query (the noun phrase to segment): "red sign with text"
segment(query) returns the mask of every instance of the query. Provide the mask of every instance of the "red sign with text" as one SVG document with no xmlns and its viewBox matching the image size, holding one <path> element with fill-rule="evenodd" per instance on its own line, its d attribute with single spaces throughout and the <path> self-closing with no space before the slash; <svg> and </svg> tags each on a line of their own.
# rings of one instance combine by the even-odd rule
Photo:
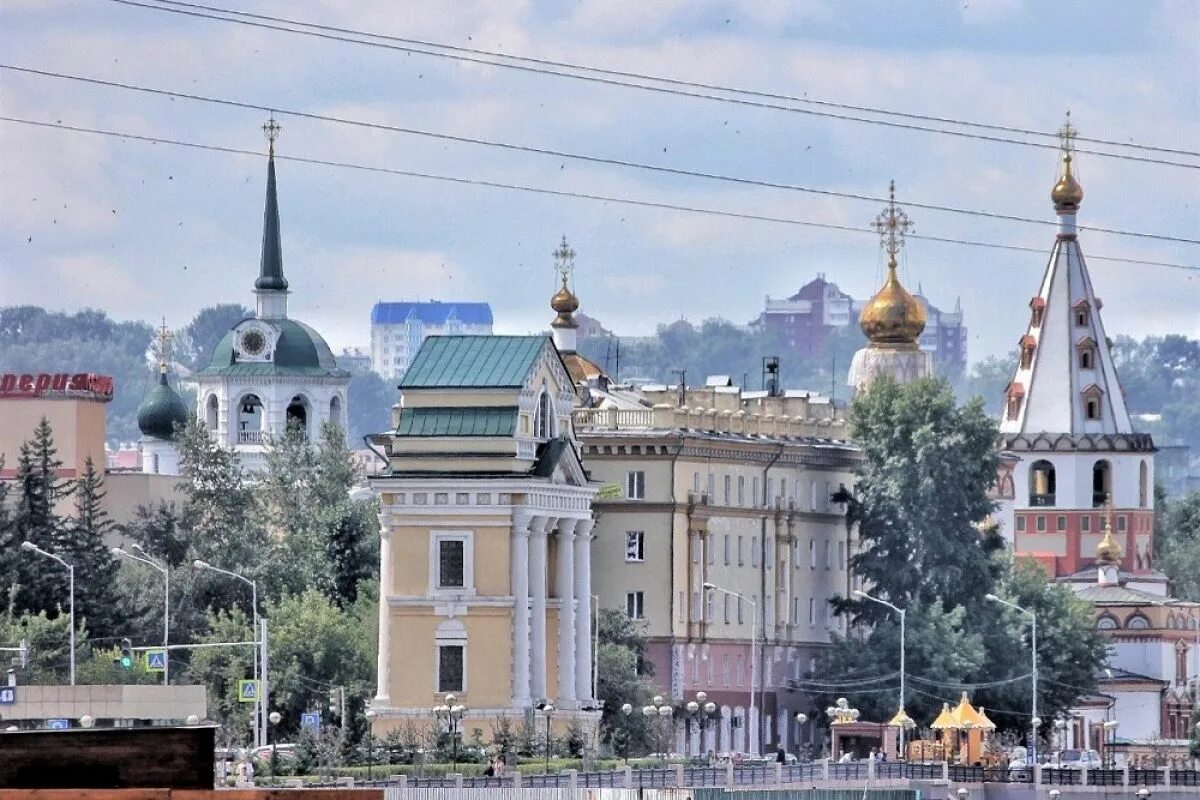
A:
<svg viewBox="0 0 1200 800">
<path fill-rule="evenodd" d="M 91 373 L 5 373 L 0 376 L 0 398 L 74 397 L 87 398 L 107 401 L 113 399 L 114 383 L 113 377 Z"/>
</svg>

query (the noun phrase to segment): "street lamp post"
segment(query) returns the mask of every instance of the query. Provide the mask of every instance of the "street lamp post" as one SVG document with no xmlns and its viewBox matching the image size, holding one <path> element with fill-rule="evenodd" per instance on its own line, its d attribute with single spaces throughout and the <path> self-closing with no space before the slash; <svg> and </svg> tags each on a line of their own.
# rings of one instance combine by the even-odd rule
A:
<svg viewBox="0 0 1200 800">
<path fill-rule="evenodd" d="M 625 719 L 624 728 L 624 751 L 623 755 L 626 765 L 628 764 L 628 759 L 630 740 L 630 735 L 628 719 L 633 711 L 633 706 L 629 703 L 623 703 L 620 710 Z"/>
<path fill-rule="evenodd" d="M 860 714 L 859 710 L 851 707 L 845 698 L 838 698 L 833 706 L 827 707 L 826 712 L 831 721 L 830 736 L 830 759 L 835 758 L 835 742 L 834 733 L 836 726 L 851 724 L 857 720 Z"/>
<path fill-rule="evenodd" d="M 69 623 L 70 627 L 69 636 L 70 662 L 70 685 L 74 686 L 76 682 L 76 662 L 74 596 L 74 565 L 70 564 L 58 555 L 44 550 L 29 541 L 22 541 L 21 549 L 52 559 L 67 568 L 69 580 Z"/>
<path fill-rule="evenodd" d="M 253 678 L 258 689 L 260 662 L 262 658 L 262 643 L 260 639 L 256 582 L 238 573 L 216 567 L 203 560 L 197 559 L 192 562 L 194 567 L 199 570 L 207 570 L 233 578 L 249 585 L 252 592 L 252 640 L 258 642 L 254 649 L 253 666 Z M 263 718 L 267 701 L 259 691 L 256 696 L 255 709 L 256 729 L 258 733 L 259 745 L 265 744 L 266 733 Z"/>
<path fill-rule="evenodd" d="M 1012 602 L 1001 598 L 994 594 L 990 593 L 985 596 L 989 601 L 996 602 L 1028 616 L 1031 621 L 1032 690 L 1031 745 L 1031 763 L 1037 764 L 1037 743 L 1038 731 L 1041 721 L 1038 715 L 1038 667 L 1037 644 L 1037 619 L 1036 614 Z"/>
<path fill-rule="evenodd" d="M 693 717 L 697 719 L 699 738 L 697 755 L 702 755 L 705 748 L 705 735 L 706 723 L 717 711 L 717 705 L 708 699 L 707 693 L 699 691 L 693 701 L 689 701 L 684 707 L 686 714 L 686 731 L 687 745 L 686 749 L 690 750 L 691 746 L 690 737 L 690 725 Z"/>
<path fill-rule="evenodd" d="M 661 695 L 657 695 L 652 699 L 652 704 L 644 706 L 642 710 L 643 715 L 649 720 L 656 717 L 664 721 L 673 718 L 674 711 L 670 703 L 665 700 Z M 658 749 L 665 759 L 669 753 L 660 727 L 656 738 Z"/>
<path fill-rule="evenodd" d="M 760 725 L 756 713 L 758 645 L 757 640 L 757 605 L 755 601 L 741 594 L 723 588 L 711 583 L 705 582 L 702 587 L 707 591 L 714 591 L 743 600 L 751 606 L 751 654 L 750 677 L 750 707 L 749 714 L 754 723 L 750 737 L 749 748 L 753 756 L 758 756 L 758 744 L 760 737 Z"/>
<path fill-rule="evenodd" d="M 853 594 L 865 600 L 887 607 L 899 614 L 900 624 L 900 696 L 898 712 L 894 719 L 899 723 L 899 753 L 900 759 L 904 757 L 905 734 L 909 720 L 905 710 L 906 696 L 906 646 L 905 642 L 906 630 L 906 610 L 897 606 L 890 602 L 870 595 L 860 590 L 855 590 Z"/>
<path fill-rule="evenodd" d="M 545 715 L 546 723 L 546 740 L 545 763 L 545 772 L 548 776 L 550 769 L 551 741 L 551 719 L 555 709 L 552 703 L 547 702 L 542 705 L 541 711 Z"/>
<path fill-rule="evenodd" d="M 131 553 L 119 547 L 114 547 L 111 551 L 115 556 L 122 557 L 148 565 L 159 571 L 164 576 L 164 618 L 163 639 L 164 657 L 163 686 L 169 685 L 169 658 L 167 649 L 169 642 L 169 595 L 170 589 L 169 572 L 166 565 L 161 563 L 150 557 L 140 545 L 135 543 L 130 547 L 138 553 Z"/>
<path fill-rule="evenodd" d="M 453 694 L 445 694 L 444 703 L 433 708 L 433 712 L 436 718 L 447 723 L 447 728 L 452 740 L 452 767 L 456 772 L 457 762 L 458 736 L 458 726 L 466 711 L 465 705 L 457 704 L 457 697 Z"/>
<path fill-rule="evenodd" d="M 806 714 L 802 712 L 797 712 L 794 717 L 801 729 L 808 720 L 808 718 Z M 798 731 L 797 735 L 796 748 L 797 757 L 799 758 L 801 750 L 800 747 L 800 741 L 801 737 Z"/>
<path fill-rule="evenodd" d="M 365 712 L 367 723 L 368 757 L 368 781 L 373 780 L 373 732 L 372 723 L 378 713 L 373 709 L 369 708 Z"/>
<path fill-rule="evenodd" d="M 276 777 L 275 772 L 278 762 L 276 747 L 275 736 L 270 736 L 271 754 L 271 762 L 272 778 Z M 277 711 L 274 711 L 269 714 L 268 720 L 272 726 L 278 726 L 282 719 L 282 715 Z"/>
</svg>

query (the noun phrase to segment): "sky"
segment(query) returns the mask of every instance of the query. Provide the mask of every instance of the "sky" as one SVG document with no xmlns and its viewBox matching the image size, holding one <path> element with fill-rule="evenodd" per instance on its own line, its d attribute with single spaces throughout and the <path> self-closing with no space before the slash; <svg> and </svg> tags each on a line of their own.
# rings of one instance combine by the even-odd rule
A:
<svg viewBox="0 0 1200 800">
<path fill-rule="evenodd" d="M 655 92 L 280 32 L 99 0 L 6 0 L 0 7 L 0 61 L 12 65 L 280 108 L 277 154 L 846 226 L 838 231 L 522 192 L 280 160 L 277 168 L 290 315 L 317 327 L 335 349 L 369 343 L 369 309 L 379 300 L 433 299 L 490 301 L 499 334 L 546 330 L 555 280 L 551 253 L 564 234 L 577 253 L 574 283 L 583 311 L 623 335 L 649 335 L 658 323 L 720 316 L 744 324 L 760 314 L 766 297 L 787 297 L 819 272 L 863 300 L 882 282 L 883 255 L 868 227 L 881 204 L 646 171 L 295 117 L 298 111 L 601 157 L 881 197 L 895 179 L 898 199 L 1054 221 L 1049 195 L 1059 162 L 1055 151 Z M 1194 1 L 929 0 L 921 3 L 821 0 L 637 0 L 397 2 L 354 0 L 207 0 L 212 5 L 392 36 L 832 102 L 1044 131 L 1057 130 L 1068 107 L 1081 136 L 1192 150 L 1200 140 L 1200 11 Z M 120 319 L 165 320 L 177 328 L 208 304 L 251 301 L 261 242 L 266 146 L 262 110 L 213 105 L 0 70 L 0 113 L 7 116 L 255 151 L 261 155 L 221 153 L 0 122 L 0 305 L 35 304 L 63 310 L 97 307 Z M 901 277 L 943 309 L 962 299 L 971 361 L 1011 351 L 1022 333 L 1055 233 L 1051 226 L 908 208 L 918 234 L 1033 247 L 1023 252 L 909 240 Z M 1110 335 L 1199 334 L 1197 271 L 1096 259 L 1110 255 L 1200 267 L 1200 246 L 1086 231 L 1080 236 Z M 1081 154 L 1075 160 L 1086 193 L 1079 224 L 1199 239 L 1200 170 Z M 1130 150 L 1121 152 L 1200 165 L 1194 156 Z"/>
</svg>

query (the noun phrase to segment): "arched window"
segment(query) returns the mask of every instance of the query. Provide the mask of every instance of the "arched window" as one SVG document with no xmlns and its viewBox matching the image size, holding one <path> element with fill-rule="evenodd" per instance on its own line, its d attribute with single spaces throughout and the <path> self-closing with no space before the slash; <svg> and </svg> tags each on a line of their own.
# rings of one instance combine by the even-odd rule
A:
<svg viewBox="0 0 1200 800">
<path fill-rule="evenodd" d="M 216 395 L 209 395 L 205 405 L 205 424 L 210 432 L 215 431 L 218 425 L 218 420 L 219 402 Z"/>
<path fill-rule="evenodd" d="M 1136 614 L 1128 619 L 1126 623 L 1126 629 L 1144 630 L 1150 628 L 1149 620 L 1144 616 L 1140 614 Z"/>
<path fill-rule="evenodd" d="M 1148 464 L 1145 460 L 1141 460 L 1139 467 L 1139 507 L 1144 508 L 1148 506 L 1149 492 Z"/>
<path fill-rule="evenodd" d="M 237 405 L 237 412 L 236 444 L 261 444 L 264 426 L 265 416 L 265 410 L 262 402 L 256 394 L 247 394 L 242 397 Z"/>
<path fill-rule="evenodd" d="M 1052 463 L 1046 460 L 1039 460 L 1031 464 L 1029 482 L 1029 505 L 1033 507 L 1051 507 L 1055 505 L 1056 484 L 1055 469 Z"/>
<path fill-rule="evenodd" d="M 335 395 L 330 401 L 329 418 L 329 422 L 340 427 L 343 426 L 342 413 L 342 402 L 340 396 Z"/>
<path fill-rule="evenodd" d="M 309 434 L 309 404 L 307 398 L 301 395 L 295 395 L 286 409 L 286 423 L 288 434 L 294 432 L 303 439 L 307 439 Z"/>
<path fill-rule="evenodd" d="M 1093 508 L 1099 508 L 1104 506 L 1109 502 L 1111 495 L 1111 464 L 1106 460 L 1101 459 L 1094 463 L 1092 475 Z"/>
<path fill-rule="evenodd" d="M 1118 621 L 1113 617 L 1107 614 L 1101 616 L 1097 619 L 1096 626 L 1098 630 L 1115 630 L 1118 626 Z"/>
<path fill-rule="evenodd" d="M 554 413 L 553 404 L 548 391 L 544 389 L 538 399 L 535 421 L 535 437 L 542 439 L 548 439 L 554 437 Z"/>
</svg>

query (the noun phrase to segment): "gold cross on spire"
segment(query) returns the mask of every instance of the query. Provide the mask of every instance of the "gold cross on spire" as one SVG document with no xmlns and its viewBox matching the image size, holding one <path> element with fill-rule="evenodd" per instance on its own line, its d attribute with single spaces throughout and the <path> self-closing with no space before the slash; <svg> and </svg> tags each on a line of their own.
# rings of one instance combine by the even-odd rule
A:
<svg viewBox="0 0 1200 800">
<path fill-rule="evenodd" d="M 166 373 L 169 357 L 170 341 L 175 337 L 167 327 L 164 317 L 157 335 L 157 347 L 159 358 L 161 372 Z"/>
<path fill-rule="evenodd" d="M 1063 126 L 1059 129 L 1058 134 L 1061 149 L 1065 154 L 1069 155 L 1074 148 L 1074 141 L 1077 137 L 1078 130 L 1071 124 L 1070 113 L 1069 108 L 1066 113 L 1066 118 Z"/>
<path fill-rule="evenodd" d="M 274 143 L 279 136 L 282 128 L 274 119 L 273 112 L 271 112 L 268 122 L 262 125 L 262 129 L 269 143 L 269 153 L 272 157 L 274 153 Z"/>
<path fill-rule="evenodd" d="M 555 260 L 555 269 L 561 276 L 563 287 L 567 287 L 569 278 L 574 268 L 574 258 L 576 254 L 574 250 L 569 246 L 564 235 L 559 246 L 553 253 Z"/>
<path fill-rule="evenodd" d="M 889 256 L 889 267 L 895 267 L 897 254 L 903 246 L 906 234 L 914 230 L 914 226 L 907 214 L 895 204 L 895 183 L 893 179 L 889 186 L 889 197 L 888 206 L 876 217 L 871 226 L 881 237 L 881 245 Z"/>
</svg>

